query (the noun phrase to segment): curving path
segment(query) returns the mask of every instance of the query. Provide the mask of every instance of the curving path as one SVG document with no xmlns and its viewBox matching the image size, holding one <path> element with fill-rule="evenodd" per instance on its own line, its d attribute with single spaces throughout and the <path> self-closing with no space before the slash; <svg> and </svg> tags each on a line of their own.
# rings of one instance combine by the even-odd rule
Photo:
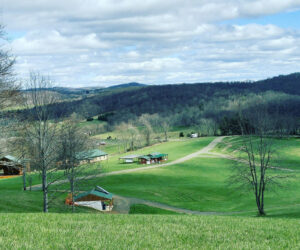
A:
<svg viewBox="0 0 300 250">
<path fill-rule="evenodd" d="M 113 211 L 117 213 L 125 214 L 129 214 L 130 206 L 134 204 L 141 204 L 162 209 L 171 211 L 179 213 L 189 214 L 202 215 L 221 215 L 226 213 L 218 212 L 205 212 L 190 210 L 182 208 L 175 207 L 160 203 L 141 199 L 128 197 L 118 196 L 120 195 L 114 195 L 114 206 Z"/>
<path fill-rule="evenodd" d="M 151 165 L 149 166 L 142 167 L 130 169 L 121 170 L 105 173 L 103 173 L 96 175 L 84 177 L 84 179 L 88 179 L 98 177 L 102 177 L 114 175 L 125 174 L 140 171 L 158 168 L 169 166 L 177 164 L 182 163 L 191 159 L 199 156 L 200 155 L 209 153 L 209 151 L 213 149 L 216 145 L 222 141 L 225 136 L 221 136 L 216 138 L 212 141 L 206 146 L 200 150 L 194 153 L 193 153 L 181 158 L 168 163 Z M 40 189 L 43 185 L 39 184 L 31 187 L 35 190 Z M 61 180 L 53 183 L 54 184 L 60 184 L 68 182 L 68 180 Z"/>
</svg>

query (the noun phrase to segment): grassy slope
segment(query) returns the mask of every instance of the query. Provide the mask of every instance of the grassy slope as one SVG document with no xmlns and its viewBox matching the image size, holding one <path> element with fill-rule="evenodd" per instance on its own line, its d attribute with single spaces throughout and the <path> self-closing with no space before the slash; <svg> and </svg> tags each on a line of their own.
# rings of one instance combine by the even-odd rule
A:
<svg viewBox="0 0 300 250">
<path fill-rule="evenodd" d="M 42 207 L 42 192 L 26 192 L 22 191 L 22 177 L 13 177 L 15 178 L 3 179 L 0 180 L 0 212 L 34 212 L 41 211 Z M 40 181 L 37 177 L 34 181 L 34 183 L 39 183 Z"/>
<path fill-rule="evenodd" d="M 138 150 L 126 153 L 118 154 L 109 157 L 109 159 L 106 163 L 105 160 L 102 165 L 105 172 L 109 172 L 119 170 L 133 168 L 137 168 L 143 166 L 137 163 L 129 164 L 123 164 L 119 163 L 119 157 L 127 155 L 136 154 L 140 155 L 144 154 L 148 154 L 154 152 L 158 152 L 165 153 L 169 154 L 169 162 L 180 158 L 197 151 L 208 145 L 214 138 L 212 137 L 205 137 L 201 138 L 193 139 L 189 139 L 182 141 L 172 141 L 161 143 L 148 147 L 143 148 Z M 102 149 L 105 150 L 105 148 Z"/>
<path fill-rule="evenodd" d="M 300 220 L 290 219 L 239 218 L 208 216 L 160 215 L 114 215 L 110 216 L 102 215 L 87 215 L 81 214 L 77 215 L 41 214 L 0 214 L 0 246 L 5 249 L 130 249 L 300 249 Z"/>
<path fill-rule="evenodd" d="M 273 149 L 275 150 L 274 156 L 275 164 L 278 166 L 292 169 L 296 170 L 300 170 L 300 138 L 285 138 L 281 139 L 274 139 Z M 239 156 L 244 156 L 238 151 L 242 146 L 242 142 L 240 137 L 235 136 L 233 137 L 228 137 L 223 140 L 223 143 L 220 143 L 213 151 L 224 154 L 229 154 Z"/>
<path fill-rule="evenodd" d="M 13 177 L 15 178 L 4 179 L 0 179 L 0 213 L 24 213 L 41 212 L 43 207 L 43 197 L 42 192 L 38 191 L 23 191 L 22 187 L 23 187 L 22 177 Z M 69 206 L 65 206 L 64 202 L 66 195 L 65 193 L 55 193 L 55 200 L 51 204 L 49 208 L 49 212 L 71 212 L 71 208 Z M 82 207 L 81 207 L 77 208 L 77 212 L 85 212 L 94 213 L 98 211 Z M 34 174 L 33 177 L 33 185 L 41 183 L 41 180 L 38 174 Z"/>
<path fill-rule="evenodd" d="M 155 207 L 151 207 L 143 204 L 133 204 L 135 205 L 131 205 L 130 208 L 129 214 L 178 214 L 178 213 L 171 211 L 158 208 Z"/>
<path fill-rule="evenodd" d="M 16 178 L 6 179 L 0 179 L 0 211 L 4 212 L 40 212 L 42 207 L 42 192 L 22 192 L 22 177 L 16 177 Z M 170 159 L 173 160 L 181 157 L 192 152 L 199 150 L 203 147 L 207 145 L 213 138 L 199 138 L 201 139 L 190 140 L 179 142 L 169 142 L 156 145 L 131 153 L 148 153 L 158 151 L 166 152 L 170 153 Z M 108 162 L 104 162 L 103 165 L 105 171 L 111 171 L 130 168 L 135 168 L 145 166 L 138 164 L 120 164 L 118 161 L 119 155 L 110 158 Z M 33 180 L 33 185 L 41 183 L 41 180 L 38 174 L 36 174 Z M 177 145 L 182 145 L 182 151 Z M 62 201 L 63 197 L 59 200 Z"/>
<path fill-rule="evenodd" d="M 225 159 L 209 158 L 196 158 L 187 162 L 167 167 L 128 174 L 111 176 L 104 178 L 99 178 L 96 183 L 102 186 L 112 192 L 121 195 L 155 201 L 175 206 L 201 211 L 217 211 L 221 212 L 236 211 L 244 211 L 243 215 L 255 215 L 255 206 L 252 194 L 244 194 L 234 188 L 227 185 L 227 180 L 234 162 Z M 42 197 L 40 192 L 22 192 L 22 178 L 0 180 L 0 211 L 22 212 L 35 212 L 40 211 Z M 299 173 L 296 173 L 296 178 L 290 181 L 286 188 L 275 193 L 268 193 L 266 197 L 266 209 L 268 213 L 273 216 L 300 217 L 300 213 L 299 206 L 300 202 L 299 193 L 300 192 Z M 154 146 L 143 150 L 149 152 L 156 151 L 169 152 L 171 159 L 175 155 L 176 157 L 193 152 L 208 144 L 211 138 L 199 138 L 201 139 L 191 140 L 181 142 L 170 142 Z M 131 164 L 118 164 L 115 157 L 115 166 L 110 168 L 108 171 L 131 167 Z M 40 180 L 37 177 L 34 182 L 39 184 Z M 288 149 L 291 151 L 295 150 L 294 145 Z M 283 151 L 287 150 L 282 146 Z M 95 185 L 95 181 L 90 185 Z M 246 211 L 252 211 L 250 214 Z M 177 146 L 181 143 L 181 147 Z"/>
<path fill-rule="evenodd" d="M 125 196 L 138 198 L 155 201 L 178 207 L 201 211 L 216 211 L 220 212 L 237 211 L 252 211 L 252 215 L 256 214 L 254 199 L 252 193 L 244 193 L 232 186 L 228 186 L 228 179 L 233 164 L 231 160 L 212 158 L 196 158 L 187 162 L 173 166 L 127 174 L 106 177 L 98 181 L 107 189 L 114 193 Z M 287 183 L 284 190 L 276 189 L 276 192 L 268 192 L 266 196 L 266 210 L 272 214 L 279 213 L 275 208 L 279 206 L 288 207 L 294 207 L 300 204 L 300 184 L 299 182 L 300 174 L 296 174 L 296 178 L 291 180 L 288 185 Z M 300 211 L 294 211 L 293 216 L 300 217 Z"/>
<path fill-rule="evenodd" d="M 55 213 L 46 215 L 38 213 L 34 214 L 6 213 L 10 212 L 37 212 L 41 210 L 41 192 L 21 192 L 22 182 L 20 177 L 0 180 L 0 246 L 5 249 L 27 248 L 36 249 L 56 249 L 60 248 L 77 249 L 81 248 L 86 249 L 102 248 L 109 249 L 143 249 L 147 248 L 178 249 L 193 249 L 197 248 L 208 249 L 296 249 L 300 248 L 300 220 L 286 217 L 296 217 L 300 219 L 299 174 L 296 174 L 297 179 L 293 180 L 287 189 L 267 195 L 266 202 L 266 208 L 269 215 L 282 218 L 263 218 L 206 216 L 166 215 L 116 215 L 80 214 L 72 215 Z M 206 211 L 233 211 L 243 209 L 244 213 L 235 215 L 254 215 L 256 212 L 246 212 L 255 208 L 251 195 L 241 195 L 227 186 L 225 181 L 232 166 L 231 160 L 206 158 L 196 158 L 185 163 L 163 168 L 123 175 L 115 176 L 99 180 L 99 184 L 116 193 L 146 199 L 163 202 L 171 205 Z M 287 143 L 288 149 L 281 145 L 282 152 L 297 152 L 298 144 L 291 145 Z M 136 204 L 136 209 L 145 212 L 162 212 L 150 207 L 142 207 Z M 284 154 L 287 160 L 291 159 L 288 154 Z M 41 181 L 36 177 L 34 183 Z"/>
</svg>

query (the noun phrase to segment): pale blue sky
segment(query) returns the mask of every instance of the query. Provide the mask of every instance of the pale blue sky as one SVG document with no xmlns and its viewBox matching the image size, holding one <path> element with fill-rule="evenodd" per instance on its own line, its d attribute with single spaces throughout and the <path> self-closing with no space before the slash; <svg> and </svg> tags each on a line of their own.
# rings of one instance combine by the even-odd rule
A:
<svg viewBox="0 0 300 250">
<path fill-rule="evenodd" d="M 241 18 L 230 20 L 223 21 L 220 23 L 227 24 L 244 25 L 252 23 L 260 24 L 263 25 L 272 24 L 282 28 L 287 28 L 300 29 L 300 10 L 296 10 L 294 11 L 286 11 L 279 13 L 275 13 L 277 14 L 263 16 L 252 18 Z"/>
</svg>

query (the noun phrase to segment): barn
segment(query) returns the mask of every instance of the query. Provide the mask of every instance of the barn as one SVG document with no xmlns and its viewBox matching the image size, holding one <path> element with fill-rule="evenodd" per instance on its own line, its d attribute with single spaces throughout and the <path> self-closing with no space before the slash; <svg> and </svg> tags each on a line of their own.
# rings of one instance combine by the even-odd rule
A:
<svg viewBox="0 0 300 250">
<path fill-rule="evenodd" d="M 0 175 L 2 170 L 3 173 L 1 174 L 6 175 L 21 175 L 23 172 L 23 166 L 19 160 L 13 156 L 9 155 L 7 155 L 0 158 Z"/>
<path fill-rule="evenodd" d="M 102 211 L 111 211 L 113 207 L 113 195 L 101 187 L 97 186 L 95 188 L 87 192 L 82 193 L 74 197 L 74 204 L 80 206 L 85 206 L 93 208 Z"/>
<path fill-rule="evenodd" d="M 94 150 L 89 150 L 80 152 L 76 154 L 77 161 L 78 159 L 80 163 L 80 164 L 91 163 L 97 162 L 101 161 L 106 160 L 108 159 L 108 155 L 107 153 L 102 151 L 98 149 L 92 149 Z"/>
</svg>

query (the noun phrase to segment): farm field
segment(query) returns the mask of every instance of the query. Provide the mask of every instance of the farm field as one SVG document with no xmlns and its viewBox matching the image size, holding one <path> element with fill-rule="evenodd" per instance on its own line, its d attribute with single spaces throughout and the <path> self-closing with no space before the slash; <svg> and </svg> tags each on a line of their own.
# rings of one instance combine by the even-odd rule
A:
<svg viewBox="0 0 300 250">
<path fill-rule="evenodd" d="M 91 186 L 96 184 L 102 186 L 111 192 L 126 197 L 130 197 L 157 202 L 175 207 L 188 209 L 196 211 L 213 212 L 217 212 L 225 215 L 244 216 L 252 216 L 256 215 L 256 209 L 253 196 L 250 192 L 245 193 L 237 190 L 235 186 L 228 185 L 228 178 L 232 170 L 237 164 L 233 161 L 228 159 L 218 158 L 212 158 L 208 155 L 203 155 L 182 163 L 161 168 L 143 170 L 133 173 L 121 174 L 99 178 L 91 182 Z M 15 178 L 5 179 L 0 180 L 0 188 L 1 192 L 0 201 L 0 211 L 21 212 L 37 212 L 41 211 L 42 194 L 40 191 L 22 192 L 22 177 Z M 284 185 L 284 189 L 274 190 L 277 192 L 267 192 L 266 201 L 266 212 L 271 216 L 282 217 L 300 217 L 300 212 L 299 208 L 300 200 L 299 196 L 300 190 L 300 173 L 294 172 L 294 178 Z M 168 152 L 172 161 L 186 155 L 199 150 L 211 142 L 214 137 L 210 137 L 176 142 L 172 141 L 156 145 L 139 150 L 138 153 L 149 153 L 155 151 Z M 112 171 L 145 166 L 137 164 L 121 164 L 118 162 L 119 154 L 110 158 L 108 162 L 109 166 L 105 168 L 105 171 Z M 295 139 L 291 144 L 287 143 L 281 145 L 282 151 L 296 151 L 299 142 Z M 238 140 L 238 138 L 232 137 L 228 137 L 223 139 L 225 143 L 220 142 L 214 150 L 224 154 L 223 148 L 227 141 Z M 41 183 L 38 175 L 35 175 L 33 179 L 33 184 Z M 290 160 L 290 154 L 282 154 L 284 162 Z M 63 203 L 65 194 L 58 201 Z M 292 161 L 300 162 L 297 158 L 292 158 Z M 50 208 L 50 211 L 59 211 L 57 209 Z M 276 143 L 280 144 L 281 140 Z"/>
<path fill-rule="evenodd" d="M 3 249 L 111 249 L 226 249 L 300 249 L 300 223 L 298 219 L 252 218 L 240 218 L 216 216 L 161 215 L 116 215 L 86 214 L 40 214 L 10 214 L 0 214 L 0 244 Z"/>
<path fill-rule="evenodd" d="M 233 168 L 237 166 L 236 162 L 228 159 L 211 157 L 211 155 L 204 155 L 182 163 L 162 168 L 140 171 L 133 173 L 121 174 L 99 178 L 97 183 L 114 193 L 120 195 L 127 197 L 132 197 L 161 203 L 180 208 L 184 208 L 197 211 L 216 212 L 234 215 L 256 215 L 256 209 L 253 194 L 249 192 L 242 192 L 235 186 L 229 186 L 228 180 Z M 267 192 L 266 199 L 266 212 L 271 216 L 300 217 L 300 212 L 298 209 L 300 202 L 299 196 L 300 186 L 298 181 L 300 177 L 300 172 L 292 172 L 293 178 L 283 184 L 283 189 L 275 188 L 275 192 Z M 292 144 L 285 144 L 281 145 L 283 150 L 297 150 L 297 140 Z M 190 146 L 192 148 L 193 143 L 199 143 L 205 139 L 201 137 L 198 141 L 189 140 Z M 289 155 L 282 154 L 282 161 L 290 160 Z M 279 139 L 276 145 L 282 143 Z M 285 170 L 276 170 L 285 173 Z M 169 143 L 158 145 L 165 146 Z M 296 157 L 296 163 L 300 161 Z M 228 139 L 237 139 L 233 137 Z M 128 164 L 119 164 L 126 166 Z"/>
<path fill-rule="evenodd" d="M 0 179 L 0 190 L 1 194 L 0 199 L 0 211 L 19 212 L 37 212 L 41 211 L 42 203 L 42 192 L 22 192 L 22 177 L 15 177 L 8 179 Z M 195 151 L 199 150 L 208 144 L 214 138 L 210 137 L 211 138 L 202 138 L 177 142 L 169 142 L 163 143 L 146 148 L 140 150 L 136 152 L 131 152 L 127 154 L 135 153 L 140 154 L 153 152 L 160 151 L 165 151 L 170 152 L 170 158 L 169 162 L 184 156 Z M 112 156 L 108 161 L 102 162 L 103 171 L 108 172 L 125 169 L 142 167 L 146 165 L 134 164 L 120 164 L 118 159 L 121 156 L 119 155 Z M 38 173 L 33 176 L 32 185 L 40 184 L 41 180 Z M 178 148 L 178 145 L 182 145 L 183 149 L 181 152 Z M 63 202 L 64 198 L 65 197 L 61 197 L 60 201 Z M 50 208 L 50 211 L 57 211 Z"/>
<path fill-rule="evenodd" d="M 145 166 L 137 163 L 129 164 L 123 163 L 125 164 L 119 162 L 119 158 L 126 155 L 130 155 L 135 154 L 140 155 L 152 153 L 154 152 L 167 153 L 169 158 L 168 162 L 170 162 L 200 150 L 204 147 L 208 145 L 215 137 L 203 137 L 201 138 L 191 139 L 187 139 L 180 141 L 170 141 L 157 144 L 137 150 L 119 154 L 115 151 L 113 155 L 109 157 L 108 161 L 103 161 L 102 163 L 103 171 L 106 172 L 116 171 L 118 170 L 134 168 Z M 105 151 L 105 148 L 101 148 L 101 150 Z"/>
<path fill-rule="evenodd" d="M 274 161 L 276 165 L 280 167 L 289 168 L 293 170 L 300 170 L 300 138 L 291 137 L 289 138 L 274 139 L 273 143 L 274 153 Z M 217 145 L 212 151 L 223 154 L 227 154 L 239 157 L 245 157 L 245 153 L 241 152 L 242 142 L 241 137 L 237 136 L 225 137 L 222 142 Z"/>
<path fill-rule="evenodd" d="M 158 202 L 176 207 L 199 211 L 225 212 L 245 212 L 249 215 L 256 215 L 256 208 L 253 194 L 249 192 L 242 192 L 235 186 L 229 186 L 228 181 L 234 162 L 230 160 L 215 158 L 207 158 L 199 157 L 180 164 L 156 169 L 141 171 L 134 173 L 105 177 L 99 180 L 100 184 L 112 192 L 127 197 L 133 197 Z M 266 212 L 270 211 L 270 215 L 277 213 L 276 207 L 290 207 L 299 208 L 300 200 L 300 186 L 299 182 L 300 174 L 298 174 L 285 185 L 285 189 L 276 189 L 276 192 L 266 192 Z M 293 211 L 290 216 L 300 217 L 300 210 L 297 212 Z M 289 209 L 283 212 L 288 213 Z"/>
<path fill-rule="evenodd" d="M 77 208 L 77 213 L 72 215 L 69 208 L 64 205 L 65 193 L 58 199 L 59 207 L 49 207 L 50 214 L 42 214 L 42 191 L 22 192 L 22 178 L 18 177 L 0 180 L 0 245 L 6 249 L 19 248 L 43 248 L 47 249 L 68 248 L 103 248 L 107 249 L 126 248 L 155 248 L 172 249 L 176 248 L 195 249 L 212 249 L 216 248 L 229 249 L 241 248 L 246 249 L 264 249 L 268 248 L 285 249 L 299 249 L 300 226 L 299 222 L 300 214 L 300 173 L 296 172 L 294 178 L 282 189 L 278 189 L 274 192 L 267 193 L 266 200 L 266 208 L 267 218 L 256 218 L 256 210 L 253 194 L 240 192 L 235 186 L 229 186 L 227 180 L 236 163 L 230 159 L 218 158 L 208 154 L 204 154 L 182 163 L 160 168 L 98 178 L 95 183 L 115 194 L 125 197 L 132 197 L 196 211 L 216 212 L 216 215 L 185 215 L 170 211 L 137 203 L 130 207 L 129 215 L 119 214 L 102 214 L 95 210 L 83 208 Z M 138 153 L 147 153 L 158 151 L 169 153 L 170 161 L 174 160 L 199 150 L 209 144 L 214 138 L 211 137 L 180 141 L 171 141 L 139 150 Z M 110 171 L 143 166 L 136 164 L 132 166 L 118 163 L 119 155 L 115 155 L 108 160 L 109 167 L 104 171 Z M 290 143 L 276 142 L 282 152 L 297 152 L 298 142 L 296 138 Z M 300 162 L 295 154 L 282 154 L 282 161 Z M 224 148 L 226 144 L 221 143 L 213 150 L 225 154 Z M 34 175 L 33 184 L 40 183 L 39 175 Z M 225 142 L 239 139 L 234 137 L 224 138 Z"/>
</svg>

